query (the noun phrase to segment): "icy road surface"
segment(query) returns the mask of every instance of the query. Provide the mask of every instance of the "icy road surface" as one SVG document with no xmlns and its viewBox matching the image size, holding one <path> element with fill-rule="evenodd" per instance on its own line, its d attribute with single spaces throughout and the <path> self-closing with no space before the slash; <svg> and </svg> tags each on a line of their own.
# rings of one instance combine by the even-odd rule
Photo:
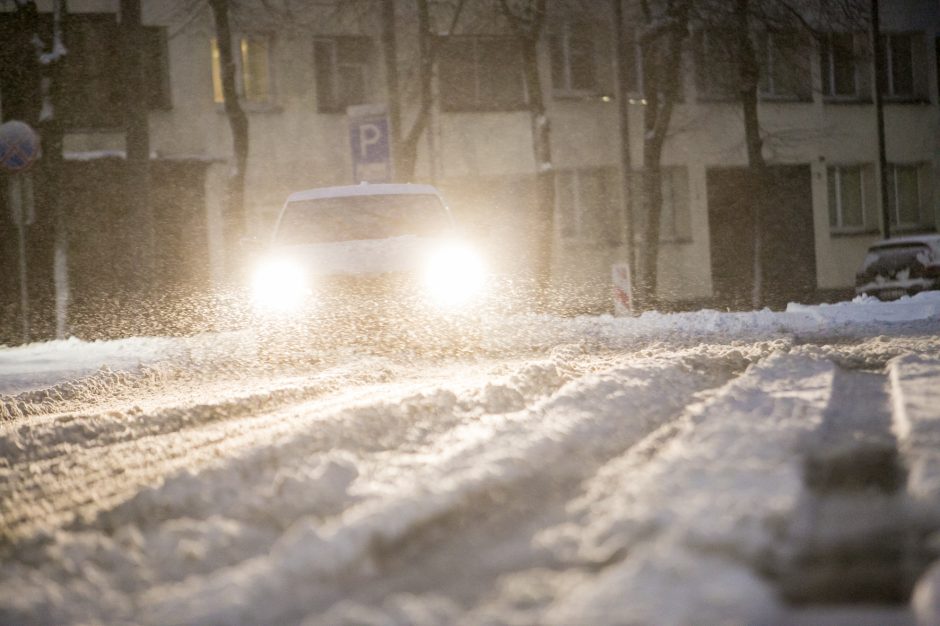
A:
<svg viewBox="0 0 940 626">
<path fill-rule="evenodd" d="M 94 343 L 69 340 L 0 350 L 0 624 L 420 624 L 940 624 L 940 299 L 933 295 L 886 304 L 863 301 L 828 307 L 792 307 L 784 313 L 643 315 L 634 319 L 525 317 L 490 320 L 479 332 L 472 352 L 412 340 L 396 349 L 360 344 L 316 350 L 290 361 L 259 359 L 250 332 L 177 339 L 143 338 Z"/>
</svg>

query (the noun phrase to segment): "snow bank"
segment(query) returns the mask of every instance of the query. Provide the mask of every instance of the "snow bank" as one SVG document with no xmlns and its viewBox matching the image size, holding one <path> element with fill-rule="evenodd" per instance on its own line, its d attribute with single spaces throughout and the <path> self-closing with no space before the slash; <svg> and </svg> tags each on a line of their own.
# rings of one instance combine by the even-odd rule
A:
<svg viewBox="0 0 940 626">
<path fill-rule="evenodd" d="M 179 339 L 138 337 L 127 339 L 86 342 L 75 338 L 30 344 L 16 347 L 0 347 L 0 394 L 11 395 L 90 375 L 104 368 L 115 370 L 135 370 L 143 364 L 167 358 L 179 353 L 181 349 Z"/>
<path fill-rule="evenodd" d="M 703 404 L 687 413 L 683 423 L 616 458 L 586 485 L 584 495 L 573 505 L 574 520 L 543 532 L 540 539 L 573 564 L 590 565 L 615 561 L 598 580 L 591 580 L 548 610 L 549 623 L 566 624 L 578 615 L 627 616 L 617 624 L 668 623 L 776 623 L 781 609 L 770 585 L 757 576 L 803 492 L 799 448 L 822 422 L 835 367 L 830 361 L 780 354 L 765 359 Z M 612 623 L 602 619 L 587 619 L 588 623 Z"/>
<path fill-rule="evenodd" d="M 785 312 L 762 311 L 729 313 L 710 310 L 672 314 L 648 312 L 634 318 L 609 316 L 570 318 L 541 315 L 494 316 L 481 321 L 478 348 L 486 352 L 497 353 L 519 350 L 550 349 L 560 344 L 578 344 L 588 341 L 611 347 L 635 347 L 637 342 L 681 340 L 733 339 L 757 341 L 794 333 L 823 334 L 844 332 L 854 327 L 864 327 L 867 332 L 890 332 L 895 325 L 940 318 L 940 295 L 939 291 L 923 293 L 891 302 L 883 302 L 867 297 L 832 305 L 812 305 L 790 304 Z M 184 357 L 197 361 L 214 359 L 255 358 L 252 332 L 247 331 L 183 338 L 139 338 L 88 342 L 72 339 L 31 344 L 12 348 L 0 347 L 0 395 L 13 395 L 93 374 L 104 367 L 112 371 L 134 371 L 142 365 L 168 359 Z"/>
</svg>

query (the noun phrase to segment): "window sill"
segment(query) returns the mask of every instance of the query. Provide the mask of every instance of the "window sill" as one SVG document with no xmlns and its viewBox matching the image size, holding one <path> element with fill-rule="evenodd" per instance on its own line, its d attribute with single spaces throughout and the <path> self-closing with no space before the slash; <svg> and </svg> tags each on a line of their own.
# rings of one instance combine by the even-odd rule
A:
<svg viewBox="0 0 940 626">
<path fill-rule="evenodd" d="M 762 104 L 812 104 L 812 97 L 791 95 L 759 94 L 759 102 Z"/>
<path fill-rule="evenodd" d="M 924 106 L 932 104 L 929 99 L 930 98 L 918 96 L 892 96 L 882 95 L 882 101 L 884 105 L 917 105 Z"/>
<path fill-rule="evenodd" d="M 725 95 L 708 95 L 698 94 L 696 98 L 696 102 L 704 104 L 738 104 L 740 100 L 739 96 L 733 95 L 729 96 Z"/>
<path fill-rule="evenodd" d="M 879 229 L 864 228 L 852 229 L 835 229 L 830 226 L 830 237 L 835 239 L 859 237 L 870 237 L 874 235 L 879 236 L 881 233 Z"/>
<path fill-rule="evenodd" d="M 936 233 L 936 227 L 931 225 L 910 225 L 906 224 L 900 226 L 892 224 L 891 229 L 892 235 L 909 235 L 931 233 Z"/>
<path fill-rule="evenodd" d="M 279 104 L 273 103 L 250 102 L 240 101 L 242 109 L 246 114 L 253 114 L 257 113 L 264 114 L 283 113 L 283 108 Z M 215 103 L 216 113 L 225 114 L 225 107 L 223 103 Z"/>
<path fill-rule="evenodd" d="M 870 97 L 852 96 L 828 96 L 823 96 L 823 104 L 844 105 L 872 105 L 873 101 Z"/>
<path fill-rule="evenodd" d="M 476 114 L 499 113 L 514 113 L 527 112 L 529 108 L 525 105 L 521 105 L 521 106 L 509 108 L 474 108 L 470 107 L 464 108 L 442 108 L 441 112 L 447 114 Z"/>
<path fill-rule="evenodd" d="M 604 93 L 596 91 L 559 90 L 558 90 L 553 90 L 553 99 L 564 101 L 599 101 L 606 102 L 613 101 L 614 97 L 612 93 Z"/>
</svg>

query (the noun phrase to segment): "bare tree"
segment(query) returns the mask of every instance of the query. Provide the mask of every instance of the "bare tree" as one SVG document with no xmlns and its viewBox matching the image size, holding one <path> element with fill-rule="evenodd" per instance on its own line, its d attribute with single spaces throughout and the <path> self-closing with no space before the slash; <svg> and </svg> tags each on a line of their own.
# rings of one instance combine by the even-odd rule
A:
<svg viewBox="0 0 940 626">
<path fill-rule="evenodd" d="M 640 308 L 653 308 L 656 302 L 660 229 L 662 206 L 662 154 L 675 107 L 680 94 L 683 43 L 688 34 L 689 0 L 668 0 L 659 12 L 648 0 L 642 0 L 641 5 L 645 25 L 640 37 L 640 45 L 643 73 L 643 86 L 646 103 L 644 110 L 644 141 L 640 202 L 644 228 L 637 241 L 636 301 Z"/>
<path fill-rule="evenodd" d="M 864 12 L 861 8 L 861 0 L 735 0 L 733 5 L 721 0 L 696 0 L 695 9 L 697 19 L 717 32 L 732 33 L 733 40 L 729 42 L 736 79 L 736 92 L 741 107 L 748 172 L 747 189 L 742 191 L 742 196 L 749 198 L 752 214 L 752 266 L 751 306 L 756 309 L 761 307 L 765 301 L 764 284 L 765 211 L 769 210 L 770 174 L 763 152 L 765 135 L 760 126 L 759 111 L 760 94 L 759 89 L 763 71 L 754 37 L 760 33 L 802 32 L 807 35 L 807 44 L 814 37 L 820 37 L 824 29 L 835 27 L 856 28 L 864 24 Z M 811 50 L 806 45 L 801 53 L 806 54 Z"/>
<path fill-rule="evenodd" d="M 236 83 L 236 67 L 233 52 L 231 21 L 231 4 L 229 0 L 208 0 L 215 23 L 224 109 L 231 129 L 234 160 L 228 183 L 227 220 L 228 241 L 230 246 L 244 235 L 247 222 L 245 204 L 245 183 L 249 145 L 249 124 L 247 116 L 239 100 Z"/>
<path fill-rule="evenodd" d="M 124 118 L 128 175 L 128 183 L 133 192 L 129 196 L 130 210 L 133 216 L 136 245 L 135 250 L 136 270 L 138 274 L 137 286 L 147 289 L 153 286 L 155 239 L 153 211 L 150 202 L 150 162 L 149 114 L 144 79 L 144 55 L 147 51 L 139 44 L 143 39 L 140 0 L 121 0 L 120 11 L 122 42 L 125 72 L 124 87 Z"/>
<path fill-rule="evenodd" d="M 546 0 L 499 0 L 500 7 L 521 47 L 524 77 L 526 84 L 536 171 L 536 202 L 537 206 L 535 267 L 537 291 L 537 304 L 540 309 L 548 307 L 551 273 L 555 195 L 555 179 L 551 148 L 551 129 L 544 102 L 542 83 L 538 65 L 538 44 L 542 35 L 546 14 Z"/>
</svg>

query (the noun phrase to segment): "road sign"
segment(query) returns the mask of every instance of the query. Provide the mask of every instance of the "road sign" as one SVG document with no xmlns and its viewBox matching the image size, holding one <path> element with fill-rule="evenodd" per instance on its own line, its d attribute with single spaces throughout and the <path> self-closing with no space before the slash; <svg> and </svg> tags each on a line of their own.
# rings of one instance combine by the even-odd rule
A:
<svg viewBox="0 0 940 626">
<path fill-rule="evenodd" d="M 633 314 L 632 287 L 629 263 L 624 262 L 612 264 L 612 277 L 614 308 L 615 314 L 620 316 Z"/>
<path fill-rule="evenodd" d="M 392 181 L 393 174 L 391 154 L 390 125 L 385 105 L 356 105 L 347 108 L 353 171 L 353 183 L 368 182 L 379 183 Z"/>
<path fill-rule="evenodd" d="M 0 169 L 13 173 L 25 171 L 34 164 L 41 154 L 40 139 L 36 132 L 26 123 L 16 120 L 12 120 L 0 125 Z"/>
</svg>

